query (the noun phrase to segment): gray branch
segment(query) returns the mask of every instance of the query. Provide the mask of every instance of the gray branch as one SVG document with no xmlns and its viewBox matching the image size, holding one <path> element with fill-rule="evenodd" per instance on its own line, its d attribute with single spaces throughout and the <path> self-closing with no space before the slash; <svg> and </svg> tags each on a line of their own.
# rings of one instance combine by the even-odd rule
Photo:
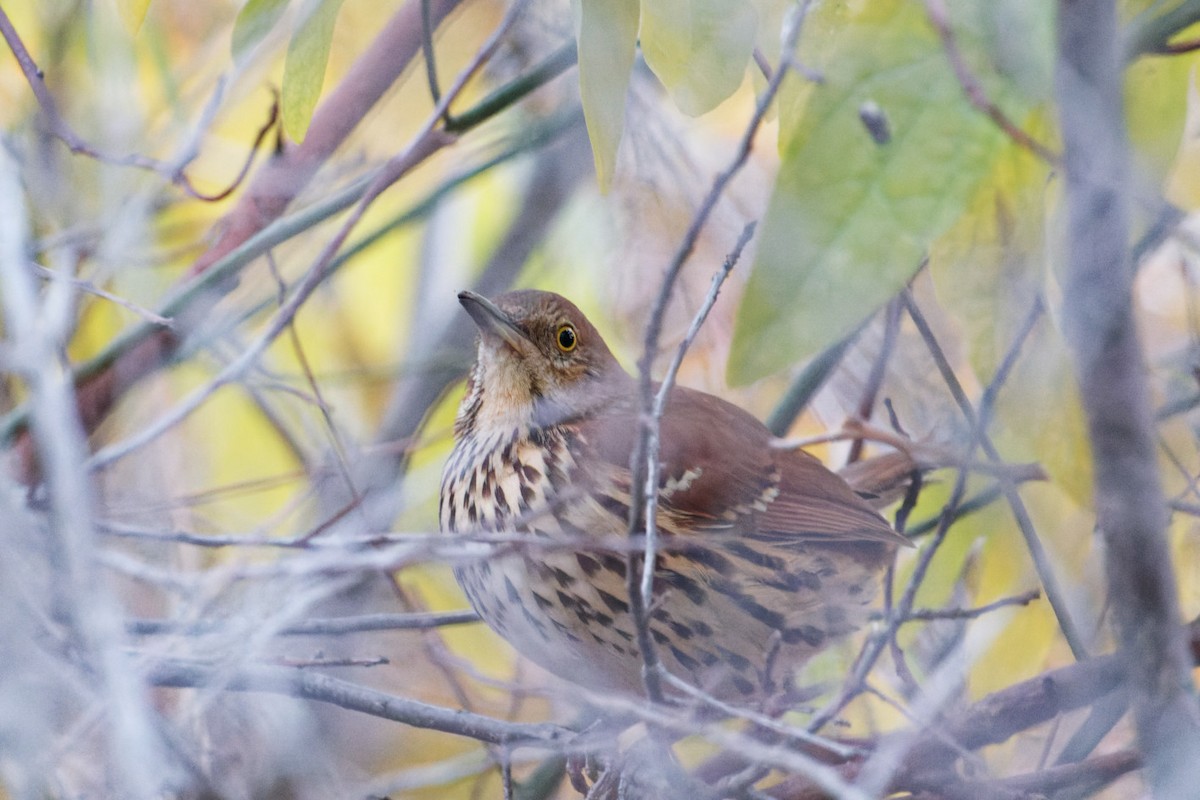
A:
<svg viewBox="0 0 1200 800">
<path fill-rule="evenodd" d="M 1121 97 L 1121 55 L 1113 0 L 1059 0 L 1056 84 L 1064 146 L 1069 250 L 1064 289 L 1064 328 L 1073 353 L 1092 446 L 1098 526 L 1106 544 L 1109 593 L 1119 643 L 1129 661 L 1129 679 L 1137 730 L 1154 796 L 1164 798 L 1194 797 L 1200 778 L 1200 711 L 1193 693 L 1166 536 L 1167 513 L 1156 462 L 1153 418 L 1147 390 L 1148 374 L 1132 314 L 1133 265 L 1129 247 L 1129 162 Z"/>
</svg>

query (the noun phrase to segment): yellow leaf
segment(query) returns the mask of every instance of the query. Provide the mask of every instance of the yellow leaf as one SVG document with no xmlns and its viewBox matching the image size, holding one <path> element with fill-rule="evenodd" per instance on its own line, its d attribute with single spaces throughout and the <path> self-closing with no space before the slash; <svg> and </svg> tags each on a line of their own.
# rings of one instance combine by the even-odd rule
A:
<svg viewBox="0 0 1200 800">
<path fill-rule="evenodd" d="M 315 6 L 308 4 L 310 12 L 297 29 L 289 45 L 285 65 L 281 96 L 283 125 L 288 137 L 298 142 L 303 140 L 322 89 L 336 18 L 343 0 L 322 0 Z"/>
<path fill-rule="evenodd" d="M 1176 156 L 1167 178 L 1166 193 L 1167 199 L 1184 209 L 1193 209 L 1200 208 L 1200 180 L 1196 180 L 1200 169 L 1200 91 L 1197 90 L 1195 69 L 1189 77 L 1186 99 L 1186 115 L 1181 138 Z"/>
<path fill-rule="evenodd" d="M 638 31 L 639 13 L 639 0 L 578 0 L 575 7 L 580 90 L 585 119 L 593 151 L 598 183 L 602 191 L 606 191 L 611 182 L 624 123 L 626 91 L 629 83 Z"/>
<path fill-rule="evenodd" d="M 231 52 L 235 62 L 240 62 L 269 34 L 285 11 L 288 4 L 287 0 L 248 0 L 237 16 L 231 38 Z"/>
<path fill-rule="evenodd" d="M 755 43 L 757 13 L 750 0 L 643 0 L 640 42 L 647 63 L 670 93 L 677 107 L 686 114 L 697 116 L 713 109 L 739 87 Z"/>
<path fill-rule="evenodd" d="M 150 0 L 116 0 L 118 12 L 131 35 L 136 35 L 140 29 L 150 5 Z"/>
</svg>

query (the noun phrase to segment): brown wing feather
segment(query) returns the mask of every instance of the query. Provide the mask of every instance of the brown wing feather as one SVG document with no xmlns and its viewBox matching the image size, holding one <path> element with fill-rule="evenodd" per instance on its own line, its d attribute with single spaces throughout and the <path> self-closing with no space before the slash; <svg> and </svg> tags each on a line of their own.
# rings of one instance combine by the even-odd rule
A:
<svg viewBox="0 0 1200 800">
<path fill-rule="evenodd" d="M 908 543 L 842 480 L 809 454 L 771 449 L 771 434 L 762 423 L 743 410 L 716 397 L 681 387 L 674 388 L 660 429 L 661 505 L 665 512 L 682 516 L 697 527 L 734 528 L 747 532 L 850 541 L 879 541 L 895 544 Z M 632 412 L 613 413 L 589 436 L 600 455 L 616 465 L 627 465 L 637 428 Z"/>
</svg>

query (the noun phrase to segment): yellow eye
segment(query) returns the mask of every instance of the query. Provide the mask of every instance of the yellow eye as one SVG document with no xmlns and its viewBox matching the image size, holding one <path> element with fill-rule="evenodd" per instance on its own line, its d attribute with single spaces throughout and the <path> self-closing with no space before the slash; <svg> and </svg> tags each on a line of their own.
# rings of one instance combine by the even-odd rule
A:
<svg viewBox="0 0 1200 800">
<path fill-rule="evenodd" d="M 577 338 L 575 330 L 571 325 L 563 325 L 558 328 L 556 335 L 556 341 L 557 345 L 562 352 L 568 353 L 574 350 L 577 345 Z"/>
</svg>

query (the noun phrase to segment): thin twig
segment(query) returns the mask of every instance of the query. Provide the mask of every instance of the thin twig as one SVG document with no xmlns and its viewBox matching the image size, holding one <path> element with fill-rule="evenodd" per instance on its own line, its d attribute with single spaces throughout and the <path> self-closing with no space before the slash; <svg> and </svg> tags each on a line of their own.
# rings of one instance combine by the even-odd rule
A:
<svg viewBox="0 0 1200 800">
<path fill-rule="evenodd" d="M 883 338 L 879 353 L 873 364 L 856 411 L 856 418 L 865 421 L 870 420 L 881 387 L 898 337 L 901 314 L 901 305 L 894 298 L 887 306 Z M 850 451 L 846 459 L 846 464 L 855 463 L 861 457 L 864 444 L 863 437 L 853 439 Z"/>
<path fill-rule="evenodd" d="M 475 623 L 479 621 L 478 614 L 472 610 L 461 611 L 407 613 L 395 614 L 375 614 L 307 620 L 293 624 L 276 632 L 283 636 L 336 636 L 367 632 L 407 630 L 424 630 L 432 628 Z M 225 624 L 219 620 L 205 620 L 194 622 L 181 622 L 173 620 L 135 619 L 126 622 L 125 627 L 128 632 L 135 635 L 205 635 L 221 631 Z"/>
<path fill-rule="evenodd" d="M 1070 613 L 1066 598 L 1049 558 L 1015 484 L 1001 479 L 1000 486 L 1011 509 L 1051 606 L 1058 620 L 1060 628 L 1074 656 L 1081 660 L 1089 656 L 1085 641 Z M 933 358 L 939 372 L 972 430 L 973 439 L 993 462 L 1004 463 L 985 428 L 986 418 L 977 415 L 926 319 L 916 304 L 910 292 L 902 293 L 905 306 Z M 1028 324 L 1020 331 L 1019 344 L 1031 332 L 1036 315 L 1031 312 Z M 1007 373 L 998 372 L 997 377 L 1002 379 Z M 1013 359 L 1006 359 L 1005 363 L 1011 365 Z"/>
<path fill-rule="evenodd" d="M 342 436 L 333 419 L 332 411 L 325 399 L 311 367 L 293 317 L 287 326 L 292 351 L 310 389 L 335 453 L 339 476 L 346 487 L 349 497 L 348 505 L 359 506 L 363 499 L 352 477 Z M 270 272 L 278 287 L 277 301 L 280 308 L 286 303 L 287 287 L 272 253 L 268 251 L 266 258 Z"/>
<path fill-rule="evenodd" d="M 933 538 L 920 553 L 902 597 L 891 614 L 885 629 L 868 638 L 841 692 L 810 721 L 809 730 L 816 731 L 833 719 L 842 709 L 862 691 L 863 682 L 885 647 L 895 636 L 902 619 L 911 612 L 917 591 L 922 583 L 934 556 L 944 542 L 950 528 L 960 515 L 960 507 L 964 500 L 968 470 L 960 464 L 950 497 L 938 518 Z M 934 355 L 936 361 L 940 355 L 939 367 L 957 399 L 966 403 L 963 412 L 971 425 L 972 435 L 962 463 L 970 463 L 976 448 L 987 442 L 986 433 L 953 375 L 922 316 L 918 327 Z M 1019 331 L 985 393 L 988 398 L 994 398 L 1016 361 L 1016 356 L 1031 332 L 1037 316 L 1031 313 Z M 907 288 L 899 297 L 911 316 L 915 305 Z M 1007 494 L 1015 493 L 1014 485 L 1002 480 L 1002 485 Z"/>
<path fill-rule="evenodd" d="M 240 170 L 229 186 L 216 194 L 208 195 L 197 190 L 184 172 L 185 166 L 194 159 L 194 152 L 187 152 L 177 165 L 136 154 L 117 156 L 102 152 L 91 145 L 74 131 L 62 116 L 57 104 L 45 81 L 44 73 L 37 65 L 6 13 L 0 5 L 0 33 L 19 65 L 38 103 L 51 134 L 58 139 L 73 153 L 86 156 L 106 164 L 132 167 L 153 172 L 162 176 L 194 198 L 210 202 L 224 199 L 238 187 L 247 175 L 260 146 L 278 118 L 278 99 L 272 105 L 268 120 L 260 129 Z M 215 110 L 215 103 L 206 111 L 205 118 L 211 118 Z"/>
<path fill-rule="evenodd" d="M 658 439 L 657 422 L 653 417 L 654 393 L 651 376 L 651 366 L 657 350 L 666 309 L 681 271 L 693 251 L 701 231 L 729 183 L 744 165 L 749 156 L 753 141 L 764 117 L 790 68 L 794 50 L 811 0 L 805 1 L 791 11 L 785 25 L 784 45 L 780 64 L 758 102 L 730 165 L 716 176 L 712 186 L 693 218 L 664 276 L 647 324 L 642 355 L 638 363 L 639 407 L 641 411 L 638 437 L 630 463 L 632 495 L 627 529 L 631 535 L 656 524 L 653 516 L 647 518 L 647 504 L 656 502 L 657 487 L 646 487 L 647 475 L 657 461 L 659 453 L 650 451 L 651 442 Z M 639 648 L 646 663 L 643 672 L 648 694 L 656 698 L 657 672 L 654 668 L 655 658 L 647 627 L 636 570 L 627 569 L 632 618 L 638 635 Z M 653 569 L 653 558 L 649 557 L 642 570 Z M 646 542 L 654 542 L 649 535 Z"/>
<path fill-rule="evenodd" d="M 657 454 L 659 450 L 658 434 L 670 393 L 686 353 L 690 348 L 717 299 L 721 288 L 739 259 L 744 248 L 752 237 L 756 226 L 755 222 L 750 222 L 744 228 L 730 253 L 712 279 L 708 293 L 694 316 L 689 328 L 676 350 L 653 401 L 649 453 Z M 646 508 L 646 541 L 640 578 L 641 609 L 648 609 L 652 607 L 657 544 L 657 513 L 660 464 L 655 456 L 648 465 L 645 486 Z M 656 669 L 657 663 L 644 614 L 640 626 L 647 629 L 644 637 L 639 633 L 639 646 L 645 644 L 644 666 L 647 671 Z M 651 688 L 652 679 L 647 678 L 647 690 L 652 696 L 657 687 Z M 632 586 L 633 572 L 630 568 L 630 582 Z"/>
<path fill-rule="evenodd" d="M 152 325 L 170 328 L 174 327 L 175 323 L 171 318 L 160 315 L 127 299 L 99 288 L 89 281 L 66 275 L 61 272 L 48 269 L 36 263 L 30 262 L 30 268 L 41 277 L 51 281 L 62 281 L 84 292 L 109 301 L 130 311 Z"/>
<path fill-rule="evenodd" d="M 100 469 L 142 447 L 181 422 L 202 405 L 219 388 L 239 379 L 289 324 L 301 306 L 324 281 L 330 263 L 351 232 L 377 197 L 432 153 L 451 140 L 435 127 L 445 111 L 475 73 L 494 53 L 503 37 L 525 6 L 527 0 L 518 0 L 486 42 L 462 71 L 406 148 L 387 162 L 379 171 L 345 222 L 325 247 L 295 288 L 288 302 L 279 308 L 263 332 L 245 351 L 205 385 L 195 390 L 177 406 L 123 442 L 112 445 L 97 453 L 89 461 L 89 469 Z"/>
<path fill-rule="evenodd" d="M 960 85 L 972 106 L 987 116 L 1014 142 L 1051 165 L 1058 164 L 1059 156 L 1040 143 L 1012 121 L 991 99 L 965 62 L 959 48 L 953 31 L 950 26 L 944 0 L 923 0 L 928 19 L 939 35 L 944 50 Z"/>
<path fill-rule="evenodd" d="M 266 692 L 321 702 L 415 727 L 435 730 L 496 744 L 541 747 L 558 750 L 572 744 L 577 735 L 568 729 L 548 723 L 529 724 L 505 722 L 469 712 L 444 708 L 385 693 L 312 671 L 272 666 L 249 666 L 225 671 L 201 662 L 181 659 L 160 659 L 149 664 L 144 677 L 149 685 L 180 688 L 219 688 L 226 691 Z"/>
<path fill-rule="evenodd" d="M 1025 606 L 1041 597 L 1041 592 L 1037 590 L 1031 590 L 1018 595 L 1002 598 L 982 606 L 971 608 L 919 609 L 912 610 L 900 621 L 904 623 L 918 621 L 955 620 L 974 619 L 1004 607 L 1015 606 Z"/>
<path fill-rule="evenodd" d="M 339 658 L 321 658 L 299 659 L 287 657 L 282 657 L 268 661 L 269 664 L 297 669 L 355 667 L 371 667 L 387 665 L 391 663 L 388 658 L 380 656 L 360 658 L 349 657 Z"/>
<path fill-rule="evenodd" d="M 432 101 L 435 105 L 439 103 L 441 97 L 433 38 L 434 27 L 431 8 L 431 0 L 420 0 L 421 8 L 422 38 L 422 46 L 429 88 Z"/>
</svg>

